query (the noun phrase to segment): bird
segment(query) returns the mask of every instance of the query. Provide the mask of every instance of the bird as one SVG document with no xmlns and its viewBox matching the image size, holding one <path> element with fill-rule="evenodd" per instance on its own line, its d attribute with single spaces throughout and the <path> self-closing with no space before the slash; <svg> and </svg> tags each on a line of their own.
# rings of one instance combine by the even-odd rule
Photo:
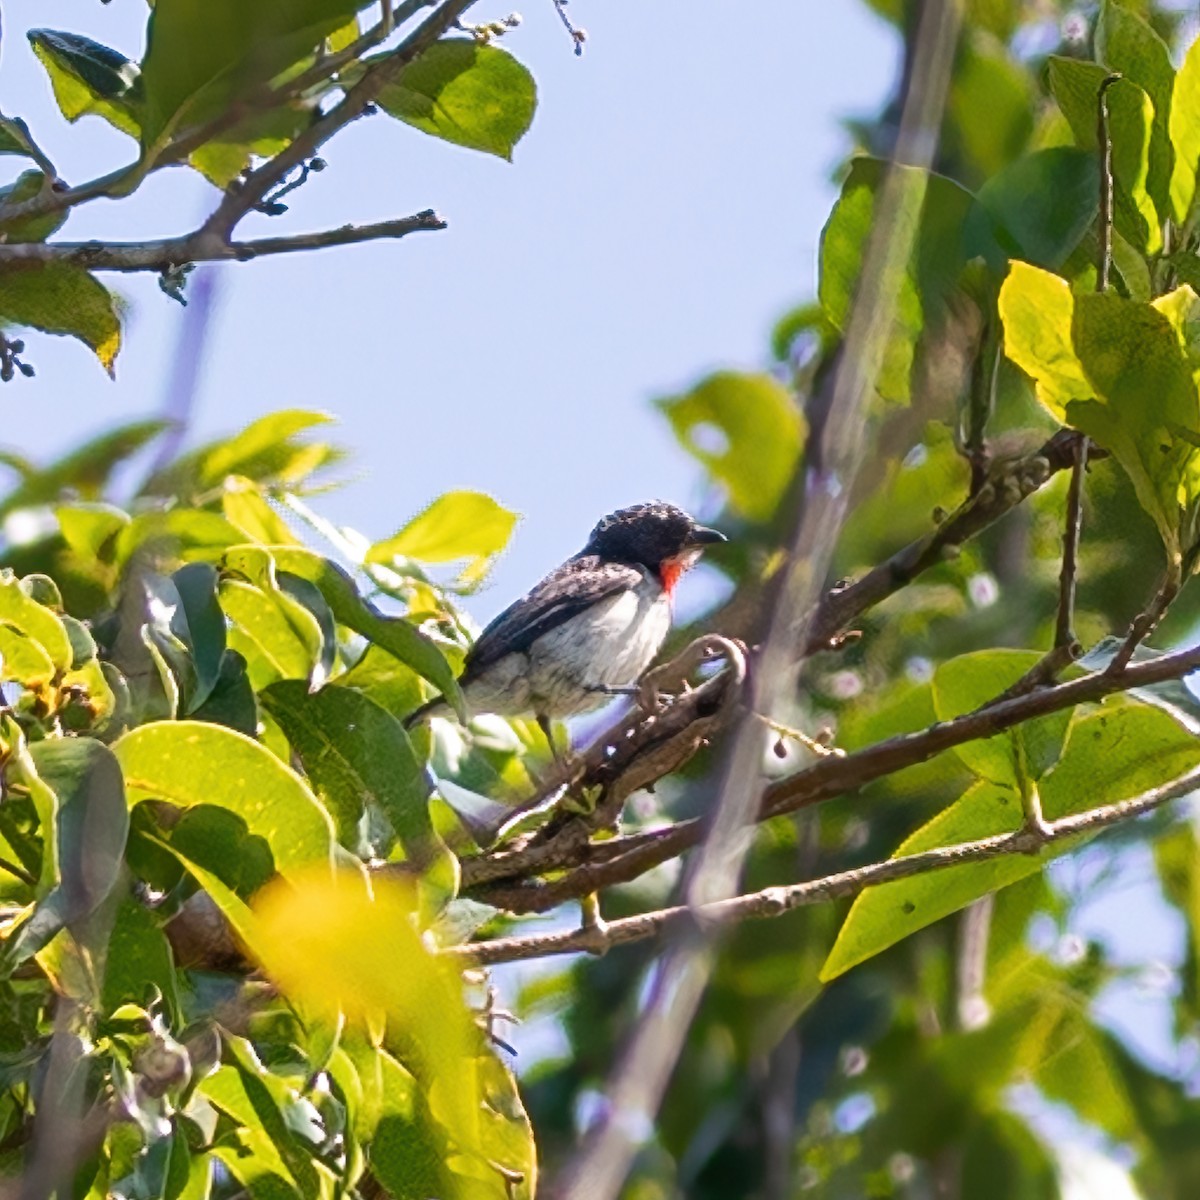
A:
<svg viewBox="0 0 1200 1200">
<path fill-rule="evenodd" d="M 581 551 L 566 560 L 488 624 L 468 652 L 458 681 L 468 711 L 511 717 L 533 715 L 558 759 L 551 722 L 591 711 L 615 695 L 630 694 L 663 645 L 671 624 L 672 597 L 678 582 L 708 546 L 728 540 L 720 531 L 698 524 L 689 514 L 669 502 L 653 501 L 620 509 L 599 520 Z M 410 729 L 431 717 L 453 715 L 449 702 L 438 696 L 411 713 L 404 723 Z"/>
</svg>

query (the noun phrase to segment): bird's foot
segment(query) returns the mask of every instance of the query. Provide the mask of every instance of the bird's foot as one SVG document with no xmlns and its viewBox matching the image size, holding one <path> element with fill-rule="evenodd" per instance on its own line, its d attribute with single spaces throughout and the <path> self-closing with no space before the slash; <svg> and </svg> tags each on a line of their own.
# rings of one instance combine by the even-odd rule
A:
<svg viewBox="0 0 1200 1200">
<path fill-rule="evenodd" d="M 601 914 L 599 893 L 593 892 L 580 897 L 580 929 L 585 941 L 583 948 L 592 954 L 603 954 L 608 948 L 608 927 Z"/>
</svg>

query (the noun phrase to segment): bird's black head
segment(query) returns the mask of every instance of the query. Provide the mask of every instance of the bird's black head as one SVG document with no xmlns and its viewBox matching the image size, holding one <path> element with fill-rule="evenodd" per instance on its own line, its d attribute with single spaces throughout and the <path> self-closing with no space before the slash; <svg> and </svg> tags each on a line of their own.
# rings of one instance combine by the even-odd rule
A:
<svg viewBox="0 0 1200 1200">
<path fill-rule="evenodd" d="M 684 510 L 665 502 L 650 502 L 621 509 L 603 518 L 592 531 L 583 553 L 596 555 L 604 559 L 641 565 L 661 574 L 665 565 L 676 564 L 681 570 L 694 561 L 705 546 L 727 540 L 719 531 L 698 525 Z"/>
</svg>

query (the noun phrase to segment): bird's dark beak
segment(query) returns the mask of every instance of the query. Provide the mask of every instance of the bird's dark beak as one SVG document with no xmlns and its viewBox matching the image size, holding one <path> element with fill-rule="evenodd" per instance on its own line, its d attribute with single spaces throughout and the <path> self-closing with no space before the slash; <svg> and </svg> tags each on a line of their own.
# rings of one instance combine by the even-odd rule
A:
<svg viewBox="0 0 1200 1200">
<path fill-rule="evenodd" d="M 727 537 L 717 530 L 699 525 L 693 527 L 688 536 L 687 543 L 688 547 L 702 547 L 727 541 Z"/>
</svg>

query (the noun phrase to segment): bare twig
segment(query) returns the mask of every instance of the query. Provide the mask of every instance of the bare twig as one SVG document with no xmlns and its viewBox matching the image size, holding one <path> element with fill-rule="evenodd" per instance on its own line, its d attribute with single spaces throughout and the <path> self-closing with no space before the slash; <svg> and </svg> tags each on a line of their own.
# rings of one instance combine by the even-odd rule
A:
<svg viewBox="0 0 1200 1200">
<path fill-rule="evenodd" d="M 607 923 L 601 943 L 579 930 L 507 938 L 448 948 L 442 953 L 462 964 L 485 965 L 587 951 L 594 953 L 699 922 L 715 927 L 746 919 L 779 916 L 796 908 L 852 896 L 868 887 L 961 865 L 1017 854 L 1031 854 L 1071 838 L 1100 831 L 1143 814 L 1200 787 L 1200 768 L 1175 780 L 1135 797 L 1046 823 L 1040 835 L 1025 829 L 882 861 L 793 885 L 771 887 L 754 893 L 698 906 L 677 906 Z"/>
<path fill-rule="evenodd" d="M 795 687 L 799 652 L 806 640 L 856 474 L 864 458 L 867 403 L 875 387 L 895 313 L 899 279 L 912 251 L 925 184 L 925 174 L 891 169 L 884 181 L 845 337 L 844 353 L 834 379 L 829 414 L 805 484 L 802 513 L 788 545 L 789 554 L 766 616 L 766 632 L 750 683 L 749 711 L 742 716 L 734 734 L 713 816 L 685 884 L 689 911 L 722 900 L 735 893 L 760 801 L 764 731 L 755 713 L 772 719 Z M 566 1200 L 611 1200 L 621 1188 L 640 1136 L 636 1126 L 655 1115 L 712 969 L 712 931 L 690 922 L 658 963 L 639 1022 L 624 1047 L 606 1088 L 607 1108 L 585 1138 L 581 1152 L 565 1171 L 561 1195 Z M 954 0 L 925 5 L 920 21 L 913 70 L 905 101 L 895 155 L 897 163 L 928 168 L 936 144 L 961 13 Z"/>
<path fill-rule="evenodd" d="M 411 216 L 362 226 L 347 225 L 340 228 L 312 233 L 227 242 L 202 230 L 177 238 L 145 242 L 111 243 L 94 241 L 76 242 L 0 244 L 0 263 L 66 262 L 92 270 L 108 270 L 126 272 L 166 270 L 190 262 L 245 260 L 276 254 L 297 252 L 383 239 L 397 239 L 413 233 L 446 229 L 446 222 L 432 210 L 424 210 Z"/>
</svg>

